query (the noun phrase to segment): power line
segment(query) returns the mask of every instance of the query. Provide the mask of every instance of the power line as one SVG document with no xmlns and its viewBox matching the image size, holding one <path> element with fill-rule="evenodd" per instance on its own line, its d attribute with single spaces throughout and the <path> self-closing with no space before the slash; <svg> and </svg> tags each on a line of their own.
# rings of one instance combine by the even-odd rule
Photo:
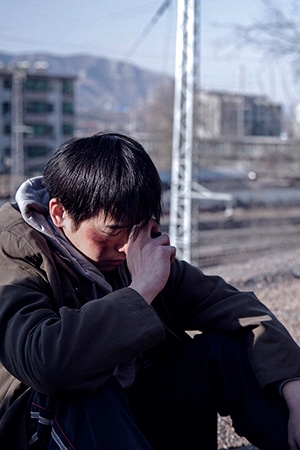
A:
<svg viewBox="0 0 300 450">
<path fill-rule="evenodd" d="M 170 5 L 172 2 L 172 0 L 165 0 L 151 19 L 150 21 L 134 42 L 128 51 L 126 55 L 127 57 L 131 57 L 145 39 L 149 34 L 162 15 L 163 15 L 166 10 Z"/>
</svg>

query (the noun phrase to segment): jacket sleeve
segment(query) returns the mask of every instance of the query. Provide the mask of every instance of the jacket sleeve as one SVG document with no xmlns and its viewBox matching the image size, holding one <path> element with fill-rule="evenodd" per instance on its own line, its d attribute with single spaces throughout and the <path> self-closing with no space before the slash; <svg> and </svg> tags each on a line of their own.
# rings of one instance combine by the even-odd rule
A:
<svg viewBox="0 0 300 450">
<path fill-rule="evenodd" d="M 55 273 L 55 266 L 51 260 L 51 252 L 41 254 L 42 242 L 36 243 L 36 236 L 32 241 L 14 233 L 2 230 L 1 234 L 0 265 L 0 360 L 7 370 L 23 383 L 41 392 L 56 395 L 69 392 L 93 392 L 109 378 L 117 365 L 129 361 L 140 353 L 156 345 L 164 340 L 165 334 L 164 326 L 154 309 L 135 291 L 126 287 L 97 299 L 88 302 L 82 306 L 78 303 L 76 307 L 62 306 L 56 309 L 53 300 L 54 292 L 62 292 L 69 296 L 75 293 L 66 291 L 65 286 L 58 286 L 60 280 Z"/>
<path fill-rule="evenodd" d="M 164 296 L 165 302 L 168 302 L 168 308 L 177 324 L 187 330 L 214 331 L 229 333 L 237 333 L 244 336 L 251 365 L 262 388 L 275 382 L 300 376 L 300 349 L 287 330 L 267 307 L 260 302 L 253 292 L 241 292 L 217 276 L 207 276 L 200 270 L 184 262 L 175 261 L 169 281 L 165 289 Z"/>
</svg>

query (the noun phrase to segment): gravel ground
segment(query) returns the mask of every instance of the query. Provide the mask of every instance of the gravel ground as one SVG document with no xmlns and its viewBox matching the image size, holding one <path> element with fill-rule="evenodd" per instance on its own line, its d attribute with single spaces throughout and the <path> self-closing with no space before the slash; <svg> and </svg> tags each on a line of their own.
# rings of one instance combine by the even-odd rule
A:
<svg viewBox="0 0 300 450">
<path fill-rule="evenodd" d="M 221 265 L 207 268 L 203 271 L 208 274 L 220 275 L 228 282 L 242 290 L 249 290 L 254 291 L 258 298 L 272 310 L 286 327 L 295 340 L 300 346 L 300 329 L 299 325 L 300 309 L 300 250 L 294 250 L 252 259 L 244 263 Z M 236 435 L 231 425 L 230 418 L 219 418 L 218 445 L 219 450 L 232 449 L 257 450 L 256 447 L 251 446 L 247 440 Z"/>
</svg>

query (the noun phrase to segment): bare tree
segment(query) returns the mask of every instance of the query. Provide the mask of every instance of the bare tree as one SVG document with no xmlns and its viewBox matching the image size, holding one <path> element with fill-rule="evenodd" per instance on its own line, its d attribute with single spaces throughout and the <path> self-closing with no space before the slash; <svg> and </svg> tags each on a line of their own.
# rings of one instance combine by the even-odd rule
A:
<svg viewBox="0 0 300 450">
<path fill-rule="evenodd" d="M 173 82 L 162 84 L 153 94 L 152 97 L 142 104 L 137 112 L 139 130 L 150 135 L 157 148 L 153 155 L 155 162 L 160 169 L 169 169 L 171 166 L 172 148 L 173 106 L 173 99 L 174 89 Z"/>
<path fill-rule="evenodd" d="M 247 26 L 243 25 L 234 25 L 233 28 L 236 44 L 240 46 L 255 46 L 269 55 L 277 57 L 288 57 L 299 71 L 300 49 L 300 0 L 290 0 L 287 2 L 280 1 L 279 5 L 273 0 L 260 0 L 264 8 L 264 14 L 262 19 L 258 20 L 254 23 Z"/>
</svg>

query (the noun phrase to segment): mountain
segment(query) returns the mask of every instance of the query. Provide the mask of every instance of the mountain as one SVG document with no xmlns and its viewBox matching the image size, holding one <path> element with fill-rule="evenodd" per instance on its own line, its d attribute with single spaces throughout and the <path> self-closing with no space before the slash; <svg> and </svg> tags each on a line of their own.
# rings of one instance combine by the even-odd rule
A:
<svg viewBox="0 0 300 450">
<path fill-rule="evenodd" d="M 134 110 L 140 104 L 148 100 L 159 87 L 164 86 L 171 89 L 173 84 L 172 78 L 167 75 L 149 71 L 127 63 L 112 60 L 104 58 L 85 55 L 78 55 L 62 56 L 45 53 L 29 53 L 11 54 L 0 52 L 0 62 L 6 66 L 12 66 L 21 61 L 27 61 L 32 65 L 38 61 L 46 62 L 48 66 L 47 73 L 54 75 L 72 75 L 77 77 L 76 88 L 76 100 L 77 110 L 79 114 L 92 113 L 97 113 L 105 111 L 117 112 Z"/>
</svg>

